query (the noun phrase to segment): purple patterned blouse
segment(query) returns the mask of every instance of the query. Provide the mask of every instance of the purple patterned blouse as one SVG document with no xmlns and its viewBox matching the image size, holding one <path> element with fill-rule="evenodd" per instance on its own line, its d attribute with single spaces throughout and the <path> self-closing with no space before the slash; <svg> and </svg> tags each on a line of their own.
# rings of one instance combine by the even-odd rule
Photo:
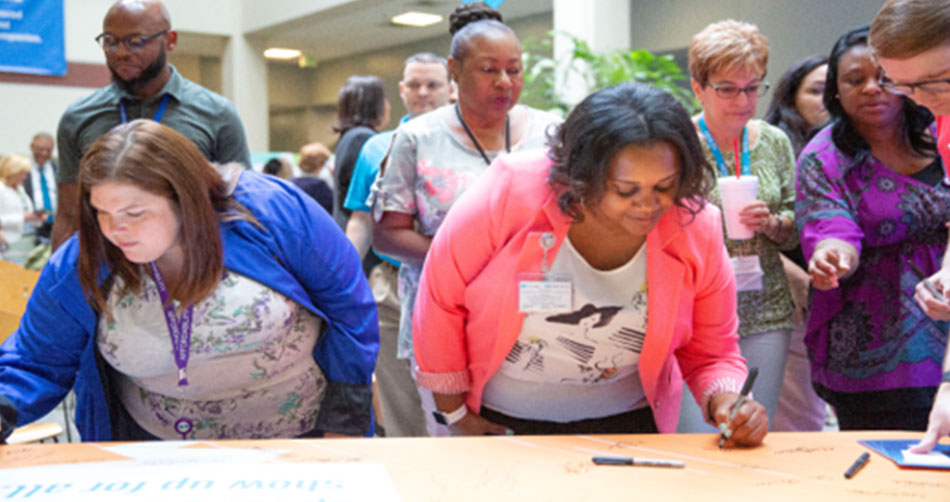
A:
<svg viewBox="0 0 950 502">
<path fill-rule="evenodd" d="M 906 262 L 913 262 L 928 276 L 939 268 L 947 240 L 946 223 L 950 217 L 950 188 L 945 181 L 931 186 L 894 171 L 872 157 L 857 165 L 834 146 L 830 127 L 826 127 L 812 139 L 799 156 L 797 178 L 796 219 L 806 260 L 810 260 L 817 243 L 831 236 L 854 245 L 860 254 L 859 268 L 849 278 L 840 281 L 840 288 L 827 291 L 812 290 L 809 317 L 805 341 L 811 362 L 813 381 L 831 390 L 846 393 L 934 386 L 941 380 L 941 365 L 947 342 L 948 323 L 934 321 L 926 316 L 912 298 L 918 279 Z"/>
</svg>

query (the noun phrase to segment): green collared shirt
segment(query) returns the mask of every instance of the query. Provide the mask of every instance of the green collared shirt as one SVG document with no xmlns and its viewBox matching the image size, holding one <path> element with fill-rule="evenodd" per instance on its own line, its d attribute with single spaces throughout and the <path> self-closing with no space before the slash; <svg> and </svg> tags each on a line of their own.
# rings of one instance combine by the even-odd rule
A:
<svg viewBox="0 0 950 502">
<path fill-rule="evenodd" d="M 737 292 L 739 324 L 738 333 L 740 337 L 772 331 L 793 329 L 792 302 L 788 282 L 780 256 L 780 249 L 793 249 L 798 243 L 797 232 L 792 232 L 784 242 L 776 243 L 761 233 L 756 233 L 754 238 L 745 240 L 724 239 L 730 257 L 754 255 L 758 256 L 764 273 L 762 290 Z M 781 130 L 763 121 L 757 120 L 760 130 L 757 141 L 750 149 L 750 173 L 758 177 L 757 199 L 766 202 L 771 213 L 794 220 L 795 184 L 795 156 L 789 139 Z M 713 180 L 713 189 L 707 199 L 721 208 L 721 199 L 718 188 Z M 706 142 L 702 139 L 701 144 L 707 160 L 715 167 L 716 161 Z M 724 159 L 731 173 L 735 171 L 734 158 Z"/>
<path fill-rule="evenodd" d="M 172 75 L 161 91 L 149 99 L 142 100 L 129 94 L 113 83 L 71 104 L 60 119 L 57 135 L 59 159 L 58 183 L 77 184 L 79 162 L 83 155 L 97 138 L 121 123 L 119 107 L 120 101 L 124 98 L 128 119 L 153 118 L 164 95 L 170 95 L 169 102 L 161 119 L 161 123 L 176 130 L 195 143 L 208 160 L 219 163 L 238 162 L 246 167 L 250 167 L 250 155 L 242 123 L 233 106 L 227 99 L 182 77 L 173 66 L 169 65 Z"/>
</svg>

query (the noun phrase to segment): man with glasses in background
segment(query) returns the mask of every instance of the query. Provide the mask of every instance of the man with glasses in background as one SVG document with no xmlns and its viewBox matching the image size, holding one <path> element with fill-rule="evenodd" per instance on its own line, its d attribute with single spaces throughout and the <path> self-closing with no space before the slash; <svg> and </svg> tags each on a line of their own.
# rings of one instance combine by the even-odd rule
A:
<svg viewBox="0 0 950 502">
<path fill-rule="evenodd" d="M 876 58 L 885 72 L 880 84 L 890 92 L 907 96 L 918 104 L 927 108 L 936 116 L 938 132 L 937 146 L 946 170 L 950 165 L 950 0 L 887 0 L 876 16 L 869 31 L 869 41 Z M 915 453 L 929 452 L 943 436 L 950 436 L 950 343 L 946 354 L 944 358 L 942 380 L 935 397 L 926 434 L 919 444 L 910 449 Z M 915 298 L 925 312 L 933 319 L 950 320 L 950 252 L 946 252 L 940 271 L 916 286 Z M 936 287 L 937 295 L 931 293 L 927 282 Z"/>
<path fill-rule="evenodd" d="M 170 15 L 164 5 L 158 0 L 118 0 L 107 12 L 103 22 L 103 32 L 94 39 L 103 49 L 113 83 L 71 104 L 60 119 L 58 134 L 59 159 L 57 216 L 54 221 L 52 241 L 54 249 L 74 232 L 78 225 L 76 218 L 78 165 L 87 148 L 101 135 L 119 124 L 140 118 L 150 118 L 174 129 L 196 144 L 208 160 L 220 163 L 237 162 L 250 167 L 250 156 L 242 123 L 233 106 L 227 99 L 184 78 L 167 62 L 166 53 L 174 49 L 177 42 L 177 33 L 171 29 Z"/>
</svg>

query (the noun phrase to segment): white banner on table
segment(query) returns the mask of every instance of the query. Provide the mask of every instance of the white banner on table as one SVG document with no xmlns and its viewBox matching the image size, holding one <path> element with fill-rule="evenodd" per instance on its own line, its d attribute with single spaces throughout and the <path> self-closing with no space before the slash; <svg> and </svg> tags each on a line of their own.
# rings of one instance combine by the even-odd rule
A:
<svg viewBox="0 0 950 502">
<path fill-rule="evenodd" d="M 99 502 L 121 501 L 202 502 L 221 500 L 240 502 L 281 502 L 314 501 L 329 502 L 396 501 L 400 500 L 383 466 L 376 463 L 272 463 L 262 464 L 215 462 L 187 462 L 179 464 L 144 465 L 137 461 L 117 461 L 6 469 L 0 470 L 0 500 Z"/>
</svg>

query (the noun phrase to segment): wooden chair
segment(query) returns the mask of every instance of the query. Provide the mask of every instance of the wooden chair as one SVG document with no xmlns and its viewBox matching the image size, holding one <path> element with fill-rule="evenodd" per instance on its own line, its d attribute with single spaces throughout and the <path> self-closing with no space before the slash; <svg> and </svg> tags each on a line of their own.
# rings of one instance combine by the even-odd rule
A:
<svg viewBox="0 0 950 502">
<path fill-rule="evenodd" d="M 3 279 L 0 283 L 0 344 L 18 327 L 20 319 L 25 311 L 26 305 L 39 276 L 39 272 L 26 269 L 11 262 L 0 260 L 0 275 Z"/>
<path fill-rule="evenodd" d="M 3 279 L 0 283 L 0 344 L 18 328 L 20 319 L 25 311 L 27 302 L 39 277 L 39 271 L 28 270 L 11 262 L 0 260 L 0 275 Z M 58 442 L 57 436 L 64 432 L 62 426 L 54 422 L 34 423 L 16 428 L 7 440 L 8 444 L 35 442 L 50 439 Z"/>
<path fill-rule="evenodd" d="M 39 271 L 28 270 L 18 265 L 8 261 L 0 260 L 0 277 L 4 278 L 0 286 L 0 310 L 20 316 L 25 310 L 26 304 L 39 277 Z"/>
</svg>

